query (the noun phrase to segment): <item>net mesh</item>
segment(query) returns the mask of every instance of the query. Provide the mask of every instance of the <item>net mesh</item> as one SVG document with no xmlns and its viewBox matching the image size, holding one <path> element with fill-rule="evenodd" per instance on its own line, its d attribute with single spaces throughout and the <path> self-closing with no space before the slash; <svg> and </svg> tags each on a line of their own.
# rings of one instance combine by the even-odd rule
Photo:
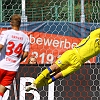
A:
<svg viewBox="0 0 100 100">
<path fill-rule="evenodd" d="M 41 1 L 37 0 L 29 0 L 25 2 L 25 11 L 27 18 L 28 16 L 28 21 L 45 21 L 49 20 L 54 21 L 73 21 L 80 22 L 81 10 L 81 1 L 79 0 L 61 0 L 63 1 L 55 0 L 50 0 L 52 1 L 46 0 L 39 0 Z M 15 13 L 22 14 L 22 1 L 24 0 L 15 0 L 17 1 L 9 0 L 1 0 L 1 4 L 2 4 L 1 8 L 3 9 L 1 9 L 2 15 L 2 21 L 9 21 L 9 17 L 13 14 Z M 98 23 L 100 20 L 99 16 L 100 14 L 99 9 L 100 11 L 100 1 L 98 0 L 84 0 L 84 6 L 86 22 L 94 22 Z"/>
<path fill-rule="evenodd" d="M 55 91 L 54 100 L 98 100 L 100 99 L 100 67 L 95 64 L 94 65 L 90 64 L 86 67 L 81 69 L 77 72 L 69 77 L 65 79 L 57 80 L 59 81 L 55 82 Z M 60 24 L 61 26 L 60 21 L 67 22 L 80 22 L 81 20 L 81 0 L 26 0 L 25 3 L 25 13 L 27 17 L 27 21 L 29 22 L 44 21 L 51 21 L 56 22 L 54 21 L 59 21 L 59 26 Z M 90 30 L 99 26 L 100 18 L 100 0 L 84 0 L 84 10 L 85 18 L 85 22 L 90 23 L 94 23 L 90 26 Z M 0 21 L 3 22 L 9 22 L 10 20 L 10 16 L 15 13 L 23 15 L 22 14 L 22 0 L 0 0 L 1 5 L 0 6 L 1 10 Z M 20 77 L 20 73 L 24 73 L 21 75 L 23 77 L 29 76 L 27 77 L 33 77 L 34 74 L 35 79 L 36 77 L 45 67 L 46 66 L 37 66 L 39 67 L 39 71 L 35 66 L 34 69 L 34 73 L 29 66 L 24 65 L 26 66 L 26 70 L 23 66 L 22 68 L 19 72 L 17 77 Z M 66 22 L 63 27 L 62 25 L 59 31 L 58 28 L 56 24 L 55 23 L 51 24 L 47 24 L 46 28 L 48 25 L 49 27 L 49 29 L 43 29 L 44 31 L 48 33 L 49 32 L 51 27 L 52 27 L 56 28 L 52 31 L 58 33 L 59 36 L 63 29 L 66 25 L 68 26 Z M 39 92 L 41 100 L 48 100 L 47 94 L 48 96 L 48 91 L 47 87 L 43 87 Z M 11 100 L 15 99 L 15 95 L 14 90 L 10 92 L 10 95 L 9 100 Z M 26 100 L 30 100 L 34 98 L 32 94 L 33 93 L 27 94 L 26 92 Z M 24 89 L 20 91 L 19 86 L 20 82 L 18 80 L 17 91 L 19 92 L 17 93 L 18 97 L 17 99 L 19 100 L 19 96 L 20 94 Z M 100 63 L 99 56 L 97 58 L 97 62 Z M 53 62 L 53 59 L 49 59 L 49 56 L 48 58 L 49 60 L 47 61 Z M 23 68 L 26 72 L 25 73 L 22 72 Z M 66 32 L 64 32 L 63 37 L 67 31 L 67 29 L 66 28 Z M 51 50 L 49 47 L 47 51 Z M 25 100 L 22 94 L 23 99 L 20 100 Z M 25 28 L 25 32 L 27 29 L 28 28 Z M 35 70 L 37 70 L 37 74 L 35 71 Z M 43 61 L 40 63 L 44 63 Z M 14 87 L 12 86 L 13 88 L 11 89 L 14 89 Z M 52 38 L 56 39 L 55 37 Z"/>
<path fill-rule="evenodd" d="M 21 65 L 17 74 L 16 79 L 16 88 L 15 88 L 13 84 L 12 87 L 10 94 L 9 92 L 10 95 L 8 99 L 9 100 L 67 100 L 65 99 L 72 100 L 99 100 L 100 98 L 100 86 L 99 88 L 100 82 L 100 75 L 99 71 L 100 67 L 99 67 L 100 65 L 90 64 L 86 64 L 79 70 L 73 74 L 69 76 L 62 79 L 59 79 L 54 82 L 54 86 L 53 84 L 49 84 L 52 86 L 47 86 L 40 88 L 36 91 L 32 90 L 31 92 L 25 92 L 24 86 L 31 84 L 29 83 L 33 81 L 33 78 L 35 78 L 39 75 L 42 70 L 51 65 L 45 64 L 41 64 L 43 65 Z M 5 98 L 4 100 L 6 100 Z M 16 93 L 15 91 L 16 90 Z"/>
</svg>

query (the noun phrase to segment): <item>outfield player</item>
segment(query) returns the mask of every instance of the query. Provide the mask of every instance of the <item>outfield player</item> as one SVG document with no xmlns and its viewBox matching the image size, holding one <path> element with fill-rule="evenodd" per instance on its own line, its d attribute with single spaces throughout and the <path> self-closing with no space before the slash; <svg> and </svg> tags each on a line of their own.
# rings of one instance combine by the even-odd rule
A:
<svg viewBox="0 0 100 100">
<path fill-rule="evenodd" d="M 91 32 L 89 36 L 81 41 L 80 43 L 71 50 L 69 50 L 63 53 L 62 55 L 54 64 L 47 68 L 43 71 L 41 73 L 35 80 L 31 85 L 27 86 L 26 87 L 26 91 L 30 91 L 32 89 L 36 89 L 40 87 L 45 86 L 58 79 L 59 78 L 65 77 L 73 73 L 79 69 L 81 68 L 81 67 L 86 61 L 100 53 L 100 28 L 98 29 L 97 29 Z"/>
<path fill-rule="evenodd" d="M 3 52 L 1 54 L 2 59 L 0 61 L 0 100 L 2 100 L 2 98 L 7 89 L 10 89 L 10 85 L 12 84 L 14 77 L 15 77 L 19 67 L 20 62 L 24 60 L 28 55 L 29 49 L 29 45 L 30 45 L 28 36 L 23 32 L 19 30 L 21 23 L 21 18 L 18 14 L 14 14 L 11 18 L 11 22 L 10 23 L 12 27 L 12 29 L 4 31 L 3 30 L 0 36 L 1 40 L 0 38 L 0 50 L 1 52 L 3 48 Z"/>
</svg>

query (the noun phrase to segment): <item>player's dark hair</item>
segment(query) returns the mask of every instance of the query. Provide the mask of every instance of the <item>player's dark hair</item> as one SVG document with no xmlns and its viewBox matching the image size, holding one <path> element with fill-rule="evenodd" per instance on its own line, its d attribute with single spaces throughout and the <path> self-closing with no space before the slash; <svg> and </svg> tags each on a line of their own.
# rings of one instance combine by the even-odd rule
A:
<svg viewBox="0 0 100 100">
<path fill-rule="evenodd" d="M 11 16 L 11 25 L 14 26 L 20 27 L 21 23 L 21 16 L 17 14 L 15 14 Z"/>
</svg>

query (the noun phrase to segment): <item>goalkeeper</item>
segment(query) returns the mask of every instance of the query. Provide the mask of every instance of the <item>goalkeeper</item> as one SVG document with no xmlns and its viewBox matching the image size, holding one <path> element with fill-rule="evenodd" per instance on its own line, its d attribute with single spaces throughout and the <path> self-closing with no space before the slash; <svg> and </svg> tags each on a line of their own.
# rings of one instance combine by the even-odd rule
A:
<svg viewBox="0 0 100 100">
<path fill-rule="evenodd" d="M 81 68 L 81 67 L 86 61 L 100 53 L 100 28 L 98 28 L 91 32 L 89 36 L 81 41 L 80 43 L 71 50 L 68 50 L 62 54 L 62 55 L 54 64 L 42 71 L 40 75 L 35 79 L 31 85 L 27 86 L 26 87 L 26 91 L 30 91 L 30 90 L 39 88 L 43 86 L 45 86 L 51 83 L 60 78 L 65 77 L 73 73 L 79 69 Z"/>
</svg>

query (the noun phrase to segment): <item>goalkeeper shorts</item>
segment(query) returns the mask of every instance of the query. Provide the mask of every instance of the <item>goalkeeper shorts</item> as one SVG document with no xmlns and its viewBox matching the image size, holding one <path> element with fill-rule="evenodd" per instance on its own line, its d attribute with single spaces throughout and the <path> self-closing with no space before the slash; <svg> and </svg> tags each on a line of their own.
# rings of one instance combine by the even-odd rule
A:
<svg viewBox="0 0 100 100">
<path fill-rule="evenodd" d="M 63 76 L 64 77 L 68 75 L 73 73 L 80 68 L 82 64 L 80 58 L 78 54 L 77 56 L 77 52 L 76 54 L 74 50 L 69 50 L 65 52 L 64 52 L 60 58 L 55 62 L 60 68 Z"/>
</svg>

